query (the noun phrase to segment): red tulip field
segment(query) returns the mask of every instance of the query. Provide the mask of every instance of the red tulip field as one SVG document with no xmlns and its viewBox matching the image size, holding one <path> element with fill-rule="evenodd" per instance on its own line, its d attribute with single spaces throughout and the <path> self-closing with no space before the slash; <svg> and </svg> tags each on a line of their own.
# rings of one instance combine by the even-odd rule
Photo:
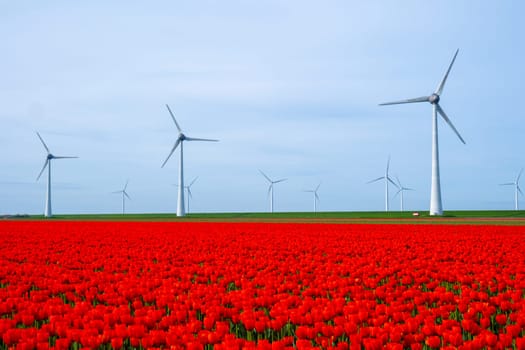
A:
<svg viewBox="0 0 525 350">
<path fill-rule="evenodd" d="M 435 349 L 439 348 L 480 349 L 525 349 L 525 226 L 288 224 L 262 223 L 21 221 L 0 221 L 0 349 L 141 349 L 145 348 L 232 349 L 332 349 Z"/>
</svg>

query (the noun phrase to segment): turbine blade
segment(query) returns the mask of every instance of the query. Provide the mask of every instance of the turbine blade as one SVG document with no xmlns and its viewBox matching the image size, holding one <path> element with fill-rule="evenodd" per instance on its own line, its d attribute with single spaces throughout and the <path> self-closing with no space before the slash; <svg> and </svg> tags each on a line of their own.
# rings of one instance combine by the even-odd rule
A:
<svg viewBox="0 0 525 350">
<path fill-rule="evenodd" d="M 276 183 L 282 182 L 287 180 L 287 178 L 283 178 L 285 179 L 281 179 L 279 180 L 273 181 L 274 185 Z"/>
<path fill-rule="evenodd" d="M 196 183 L 195 182 L 198 178 L 199 177 L 195 177 L 188 186 L 189 187 L 190 187 L 194 184 L 192 183 Z"/>
<path fill-rule="evenodd" d="M 259 169 L 259 171 L 271 184 L 272 181 L 268 176 Z"/>
<path fill-rule="evenodd" d="M 36 132 L 36 133 L 38 137 L 42 143 L 47 152 L 50 153 L 49 149 L 42 138 L 38 132 Z"/>
<path fill-rule="evenodd" d="M 321 185 L 321 181 L 316 188 L 315 191 L 316 192 L 317 192 Z"/>
<path fill-rule="evenodd" d="M 53 156 L 53 159 L 72 159 L 79 158 L 78 156 Z"/>
<path fill-rule="evenodd" d="M 320 200 L 320 199 L 317 193 L 315 193 L 315 197 L 319 202 Z"/>
<path fill-rule="evenodd" d="M 404 190 L 415 191 L 415 189 L 403 187 L 402 189 Z"/>
<path fill-rule="evenodd" d="M 389 154 L 387 162 L 386 172 L 388 175 L 390 160 L 391 156 Z"/>
<path fill-rule="evenodd" d="M 127 198 L 131 200 L 130 196 L 126 193 L 128 192 L 123 191 L 123 193 Z"/>
<path fill-rule="evenodd" d="M 397 188 L 399 188 L 399 186 L 389 177 L 387 177 L 387 180 L 391 183 Z"/>
<path fill-rule="evenodd" d="M 422 96 L 422 97 L 406 99 L 404 100 L 394 101 L 392 102 L 380 103 L 379 106 L 391 105 L 400 104 L 417 103 L 424 102 L 428 102 L 429 100 L 429 96 Z"/>
<path fill-rule="evenodd" d="M 373 180 L 367 182 L 367 184 L 368 184 L 379 181 L 379 180 L 384 179 L 384 176 L 377 178 Z"/>
<path fill-rule="evenodd" d="M 49 158 L 48 160 L 47 157 L 44 165 L 42 169 L 37 177 L 36 181 L 38 181 L 41 176 L 43 172 L 47 166 L 49 162 Z"/>
<path fill-rule="evenodd" d="M 459 51 L 459 49 L 458 48 L 443 78 L 442 79 L 442 80 L 436 89 L 435 94 L 440 95 L 441 95 L 442 91 L 444 87 L 450 71 L 454 62 Z"/>
<path fill-rule="evenodd" d="M 524 195 L 520 187 L 518 185 L 517 188 L 519 192 L 522 196 Z"/>
<path fill-rule="evenodd" d="M 182 134 L 182 131 L 173 114 L 169 106 L 168 105 L 167 103 L 166 106 L 176 126 L 180 134 L 181 132 Z"/>
<path fill-rule="evenodd" d="M 397 182 L 397 184 L 398 184 L 400 188 L 404 188 L 403 187 L 397 175 L 396 174 L 395 178 Z"/>
<path fill-rule="evenodd" d="M 516 183 L 518 183 L 523 171 L 523 167 L 520 171 L 516 180 Z"/>
<path fill-rule="evenodd" d="M 216 139 L 212 139 L 198 138 L 186 137 L 185 140 L 188 141 L 204 141 L 213 142 L 217 142 L 220 141 Z"/>
<path fill-rule="evenodd" d="M 515 185 L 515 183 L 503 183 L 498 185 L 502 186 L 511 185 Z"/>
<path fill-rule="evenodd" d="M 303 192 L 313 193 L 316 191 L 310 190 L 303 190 Z"/>
<path fill-rule="evenodd" d="M 438 112 L 442 117 L 448 125 L 449 125 L 459 138 L 463 144 L 467 144 L 466 143 L 462 137 L 452 123 L 439 104 L 437 104 L 435 105 Z"/>
<path fill-rule="evenodd" d="M 399 189 L 395 194 L 393 198 L 396 198 L 399 193 L 403 191 L 403 189 Z"/>
<path fill-rule="evenodd" d="M 121 191 L 116 191 L 110 192 L 114 194 L 121 193 L 124 191 L 119 190 Z"/>
<path fill-rule="evenodd" d="M 168 156 L 162 165 L 161 168 L 165 167 L 164 166 L 167 162 L 171 156 L 178 146 L 181 141 L 180 138 L 178 138 L 173 147 Z"/>
<path fill-rule="evenodd" d="M 267 197 L 271 196 L 270 195 L 271 190 L 273 186 L 273 182 L 268 188 Z"/>
<path fill-rule="evenodd" d="M 190 188 L 189 187 L 187 188 L 189 197 L 192 198 L 192 193 Z"/>
<path fill-rule="evenodd" d="M 127 188 L 129 182 L 129 178 L 126 182 L 126 183 L 123 190 L 125 193 L 125 191 Z"/>
</svg>

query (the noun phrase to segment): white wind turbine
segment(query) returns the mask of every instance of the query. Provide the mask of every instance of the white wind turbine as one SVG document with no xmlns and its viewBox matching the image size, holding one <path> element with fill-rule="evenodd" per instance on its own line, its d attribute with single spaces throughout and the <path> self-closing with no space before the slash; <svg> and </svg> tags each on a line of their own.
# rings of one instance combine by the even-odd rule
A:
<svg viewBox="0 0 525 350">
<path fill-rule="evenodd" d="M 161 167 L 165 165 L 173 153 L 180 144 L 180 150 L 179 173 L 178 191 L 177 210 L 177 216 L 185 216 L 184 193 L 184 184 L 183 161 L 183 145 L 184 141 L 203 141 L 216 142 L 219 140 L 213 139 L 208 139 L 188 137 L 183 133 L 172 112 L 167 103 L 166 106 L 178 130 L 179 134 L 172 149 L 164 162 Z"/>
<path fill-rule="evenodd" d="M 317 202 L 320 201 L 319 197 L 317 192 L 321 184 L 320 182 L 317 187 L 313 190 L 305 190 L 304 192 L 312 193 L 313 194 L 314 212 L 315 214 L 317 211 Z"/>
<path fill-rule="evenodd" d="M 117 191 L 111 192 L 115 194 L 121 193 L 122 195 L 122 213 L 124 216 L 125 212 L 125 200 L 126 196 L 130 201 L 131 199 L 126 191 L 129 181 L 128 179 L 123 189 L 119 191 Z"/>
<path fill-rule="evenodd" d="M 519 188 L 519 181 L 523 171 L 523 169 L 521 169 L 515 181 L 513 182 L 500 184 L 500 185 L 505 186 L 510 185 L 515 186 L 515 209 L 516 211 L 520 209 L 519 208 L 518 193 L 519 193 L 523 195 L 523 191 L 522 193 L 520 186 Z"/>
<path fill-rule="evenodd" d="M 396 175 L 396 179 L 398 186 L 398 190 L 395 195 L 394 198 L 396 197 L 399 193 L 401 202 L 400 203 L 400 210 L 401 212 L 404 211 L 404 197 L 403 195 L 404 191 L 414 191 L 414 189 L 405 187 L 402 185 L 398 177 Z"/>
<path fill-rule="evenodd" d="M 440 182 L 439 160 L 438 139 L 438 133 L 437 114 L 439 113 L 444 120 L 452 129 L 463 143 L 465 144 L 465 142 L 448 117 L 441 107 L 439 103 L 441 95 L 450 71 L 459 51 L 458 48 L 444 76 L 432 95 L 392 102 L 382 103 L 380 106 L 387 105 L 413 103 L 428 102 L 433 105 L 432 122 L 432 167 L 431 184 L 430 207 L 430 215 L 443 215 Z"/>
<path fill-rule="evenodd" d="M 274 190 L 274 184 L 282 182 L 287 180 L 286 178 L 278 180 L 272 180 L 264 173 L 260 170 L 259 171 L 267 180 L 270 184 L 268 190 L 268 196 L 270 196 L 270 212 L 274 213 L 274 193 L 273 188 Z"/>
<path fill-rule="evenodd" d="M 79 158 L 75 156 L 54 156 L 51 152 L 38 132 L 36 132 L 37 135 L 44 147 L 47 152 L 47 155 L 45 163 L 42 169 L 37 178 L 37 182 L 39 178 L 40 178 L 46 167 L 48 167 L 47 191 L 46 198 L 44 216 L 47 217 L 52 217 L 51 194 L 51 161 L 54 159 L 60 159 Z"/>
<path fill-rule="evenodd" d="M 193 185 L 198 178 L 199 177 L 195 177 L 188 186 L 185 186 L 185 188 L 188 194 L 187 203 L 187 213 L 190 213 L 190 198 L 192 198 L 191 186 Z"/>
<path fill-rule="evenodd" d="M 394 186 L 398 187 L 396 183 L 390 178 L 389 173 L 389 169 L 390 157 L 389 155 L 385 172 L 385 175 L 377 178 L 368 182 L 367 183 L 367 184 L 371 183 L 376 182 L 383 179 L 385 180 L 385 211 L 388 212 L 389 210 L 389 182 L 393 184 Z"/>
</svg>

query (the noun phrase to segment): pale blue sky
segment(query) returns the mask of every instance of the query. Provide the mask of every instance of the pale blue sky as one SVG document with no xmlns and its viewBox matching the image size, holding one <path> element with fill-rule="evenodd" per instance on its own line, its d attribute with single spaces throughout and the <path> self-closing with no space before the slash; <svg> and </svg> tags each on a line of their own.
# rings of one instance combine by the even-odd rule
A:
<svg viewBox="0 0 525 350">
<path fill-rule="evenodd" d="M 525 164 L 522 102 L 525 58 L 523 41 L 525 4 L 521 1 L 225 1 L 86 2 L 46 1 L 0 1 L 0 115 L 1 127 L 0 146 L 4 151 L 0 175 L 0 213 L 42 213 L 44 208 L 45 178 L 34 181 L 45 160 L 45 152 L 34 132 L 39 131 L 55 155 L 79 155 L 77 160 L 54 161 L 53 209 L 55 213 L 92 213 L 120 211 L 120 197 L 109 193 L 120 189 L 129 177 L 129 212 L 175 212 L 178 153 L 161 169 L 176 137 L 176 130 L 163 104 L 169 103 L 186 135 L 221 139 L 220 143 L 186 143 L 185 148 L 186 180 L 200 176 L 193 188 L 192 209 L 203 212 L 267 211 L 266 180 L 257 172 L 259 168 L 274 178 L 286 177 L 290 180 L 275 186 L 276 211 L 311 211 L 311 195 L 302 191 L 322 181 L 320 210 L 384 210 L 384 186 L 365 182 L 382 175 L 388 155 L 392 155 L 391 173 L 416 190 L 405 195 L 406 209 L 428 209 L 430 185 L 431 106 L 427 104 L 378 107 L 377 103 L 430 94 L 439 82 L 457 48 L 461 49 L 444 91 L 441 104 L 468 144 L 463 145 L 440 119 L 440 151 L 444 209 L 512 209 L 514 190 L 497 184 L 512 181 Z M 397 197 L 391 201 L 391 209 L 399 209 Z"/>
</svg>

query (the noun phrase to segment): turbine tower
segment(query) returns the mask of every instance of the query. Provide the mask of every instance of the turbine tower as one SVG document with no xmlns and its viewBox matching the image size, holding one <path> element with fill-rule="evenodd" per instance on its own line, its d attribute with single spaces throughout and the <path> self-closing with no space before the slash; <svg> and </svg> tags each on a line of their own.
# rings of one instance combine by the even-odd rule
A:
<svg viewBox="0 0 525 350">
<path fill-rule="evenodd" d="M 516 211 L 520 209 L 519 208 L 518 194 L 519 192 L 522 196 L 523 195 L 523 191 L 522 193 L 520 186 L 519 188 L 519 181 L 523 171 L 523 169 L 521 169 L 515 181 L 513 182 L 500 184 L 501 186 L 505 186 L 510 185 L 515 186 L 515 209 Z"/>
<path fill-rule="evenodd" d="M 385 175 L 377 178 L 366 183 L 369 184 L 384 179 L 385 181 L 385 211 L 388 212 L 389 210 L 389 182 L 393 184 L 394 186 L 398 187 L 396 183 L 390 178 L 389 173 L 389 169 L 390 157 L 389 155 L 385 172 Z"/>
<path fill-rule="evenodd" d="M 79 158 L 75 156 L 54 156 L 50 151 L 48 147 L 38 132 L 35 132 L 42 143 L 47 153 L 46 161 L 43 167 L 36 180 L 38 181 L 47 166 L 48 170 L 47 189 L 45 206 L 44 217 L 52 217 L 51 194 L 51 161 L 54 159 L 60 159 Z"/>
<path fill-rule="evenodd" d="M 414 189 L 405 187 L 402 185 L 398 177 L 396 175 L 397 186 L 398 184 L 398 190 L 395 195 L 394 198 L 399 194 L 400 194 L 400 201 L 401 199 L 400 206 L 400 211 L 403 212 L 404 210 L 404 199 L 403 192 L 406 191 L 414 191 Z"/>
<path fill-rule="evenodd" d="M 126 191 L 129 181 L 128 179 L 123 189 L 119 191 L 117 191 L 111 192 L 115 194 L 120 193 L 122 194 L 122 213 L 124 216 L 125 212 L 125 200 L 126 196 L 130 201 L 131 199 Z"/>
<path fill-rule="evenodd" d="M 438 139 L 438 130 L 437 115 L 438 113 L 452 129 L 464 145 L 466 143 L 439 104 L 441 95 L 443 91 L 446 81 L 459 51 L 458 48 L 444 76 L 434 92 L 431 96 L 426 96 L 392 102 L 383 103 L 379 106 L 388 105 L 413 103 L 428 102 L 433 106 L 432 121 L 432 168 L 431 183 L 430 206 L 430 215 L 443 215 L 440 182 L 439 160 Z"/>
<path fill-rule="evenodd" d="M 315 214 L 317 211 L 317 202 L 320 201 L 319 197 L 317 192 L 321 184 L 320 182 L 317 187 L 313 190 L 306 190 L 303 192 L 308 192 L 313 194 L 314 212 Z"/>
<path fill-rule="evenodd" d="M 274 184 L 282 182 L 287 180 L 286 178 L 278 180 L 272 180 L 264 173 L 260 170 L 259 171 L 267 180 L 270 184 L 268 190 L 268 196 L 270 196 L 270 212 L 273 213 L 274 211 L 274 194 L 273 190 L 274 188 Z"/>
<path fill-rule="evenodd" d="M 174 145 L 165 161 L 164 162 L 161 167 L 165 167 L 164 166 L 179 145 L 180 144 L 179 176 L 178 187 L 177 214 L 177 216 L 185 216 L 184 193 L 184 184 L 183 161 L 183 145 L 184 141 L 203 141 L 216 142 L 219 140 L 213 139 L 208 139 L 188 137 L 183 133 L 172 112 L 167 103 L 166 106 L 175 124 L 179 133 Z"/>
</svg>

